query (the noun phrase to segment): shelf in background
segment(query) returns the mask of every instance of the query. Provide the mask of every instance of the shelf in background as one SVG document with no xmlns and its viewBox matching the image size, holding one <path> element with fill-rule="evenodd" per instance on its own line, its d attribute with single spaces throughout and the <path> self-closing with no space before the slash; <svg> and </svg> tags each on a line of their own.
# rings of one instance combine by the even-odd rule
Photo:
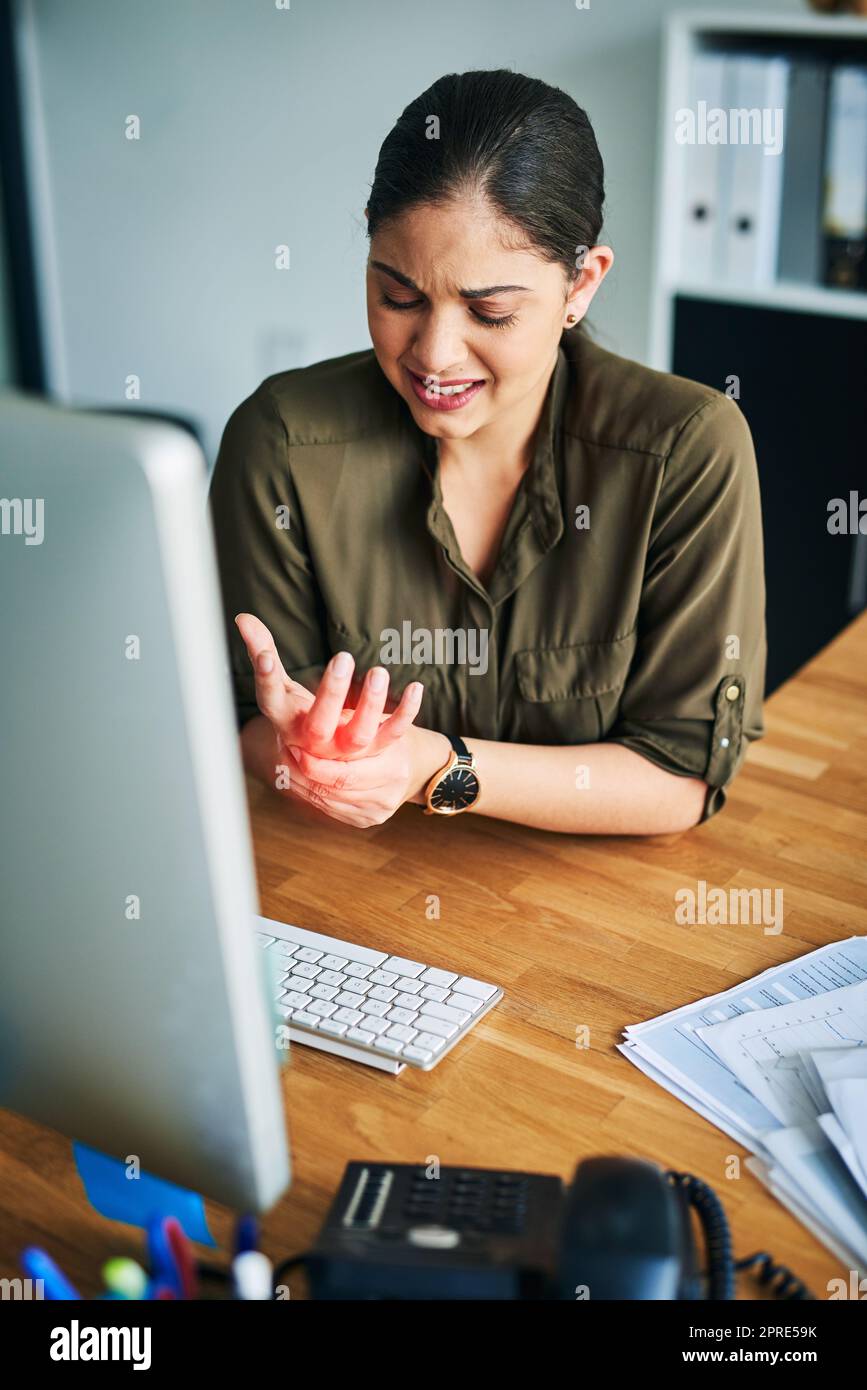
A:
<svg viewBox="0 0 867 1390">
<path fill-rule="evenodd" d="M 738 404 L 749 424 L 757 455 L 764 527 L 768 653 L 767 688 L 770 693 L 837 635 L 867 600 L 867 536 L 828 532 L 828 499 L 867 491 L 865 456 L 867 449 L 867 292 L 802 281 L 771 279 L 739 283 L 698 279 L 699 267 L 680 261 L 679 231 L 672 211 L 684 207 L 687 172 L 686 148 L 673 137 L 675 113 L 691 104 L 693 59 L 715 52 L 817 59 L 822 62 L 867 64 L 867 18 L 705 10 L 674 13 L 667 22 L 659 129 L 650 365 L 724 391 L 736 379 Z"/>
<path fill-rule="evenodd" d="M 780 282 L 770 285 L 728 285 L 717 287 L 705 284 L 669 284 L 664 287 L 665 296 L 672 298 L 676 296 L 707 299 L 741 305 L 750 305 L 849 318 L 867 319 L 867 292 L 838 289 L 822 286 L 812 286 L 795 282 Z"/>
</svg>

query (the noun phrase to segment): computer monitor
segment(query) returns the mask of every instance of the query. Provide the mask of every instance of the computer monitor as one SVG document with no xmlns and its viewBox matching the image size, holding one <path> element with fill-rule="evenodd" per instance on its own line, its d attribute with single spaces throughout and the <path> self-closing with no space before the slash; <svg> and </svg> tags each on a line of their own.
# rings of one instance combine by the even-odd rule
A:
<svg viewBox="0 0 867 1390">
<path fill-rule="evenodd" d="M 206 507 L 206 472 L 201 452 L 190 436 L 168 425 L 66 409 L 15 392 L 0 396 L 0 835 L 0 1103 L 118 1158 L 136 1157 L 143 1169 L 240 1209 L 263 1210 L 275 1202 L 290 1180 L 276 1041 L 263 955 L 253 935 L 258 903 L 215 560 Z"/>
</svg>

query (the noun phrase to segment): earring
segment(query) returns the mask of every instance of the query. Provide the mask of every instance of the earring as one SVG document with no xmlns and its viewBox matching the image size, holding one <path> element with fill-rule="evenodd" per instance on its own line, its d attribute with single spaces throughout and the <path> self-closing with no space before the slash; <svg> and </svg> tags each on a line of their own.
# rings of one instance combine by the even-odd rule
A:
<svg viewBox="0 0 867 1390">
<path fill-rule="evenodd" d="M 567 326 L 572 327 L 578 320 L 577 315 L 573 314 L 568 314 L 566 320 Z"/>
</svg>

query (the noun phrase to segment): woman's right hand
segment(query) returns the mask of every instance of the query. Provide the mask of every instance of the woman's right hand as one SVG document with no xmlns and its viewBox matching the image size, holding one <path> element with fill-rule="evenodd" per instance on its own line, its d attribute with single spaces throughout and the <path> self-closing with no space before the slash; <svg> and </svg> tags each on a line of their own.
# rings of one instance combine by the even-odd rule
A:
<svg viewBox="0 0 867 1390">
<path fill-rule="evenodd" d="M 349 652 L 337 652 L 329 661 L 315 696 L 285 673 L 270 631 L 254 614 L 239 614 L 234 621 L 246 645 L 255 676 L 257 705 L 274 730 L 280 753 L 288 755 L 291 747 L 328 761 L 347 761 L 378 755 L 407 732 L 418 713 L 424 688 L 418 681 L 408 686 L 392 714 L 383 714 L 390 681 L 386 669 L 377 666 L 367 672 L 355 709 L 344 708 L 354 672 L 354 660 Z"/>
</svg>

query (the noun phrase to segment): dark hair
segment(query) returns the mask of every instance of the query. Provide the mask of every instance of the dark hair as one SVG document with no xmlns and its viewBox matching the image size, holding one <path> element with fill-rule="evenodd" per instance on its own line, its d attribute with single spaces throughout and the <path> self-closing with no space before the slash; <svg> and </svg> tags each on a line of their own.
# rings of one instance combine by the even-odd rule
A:
<svg viewBox="0 0 867 1390">
<path fill-rule="evenodd" d="M 513 223 L 544 259 L 561 264 L 571 278 L 575 276 L 577 250 L 597 244 L 601 229 L 605 169 L 588 116 L 567 93 L 540 80 L 502 69 L 443 75 L 406 107 L 381 146 L 368 202 L 368 237 L 407 209 L 420 204 L 442 204 L 457 196 L 481 193 L 501 215 Z"/>
</svg>

